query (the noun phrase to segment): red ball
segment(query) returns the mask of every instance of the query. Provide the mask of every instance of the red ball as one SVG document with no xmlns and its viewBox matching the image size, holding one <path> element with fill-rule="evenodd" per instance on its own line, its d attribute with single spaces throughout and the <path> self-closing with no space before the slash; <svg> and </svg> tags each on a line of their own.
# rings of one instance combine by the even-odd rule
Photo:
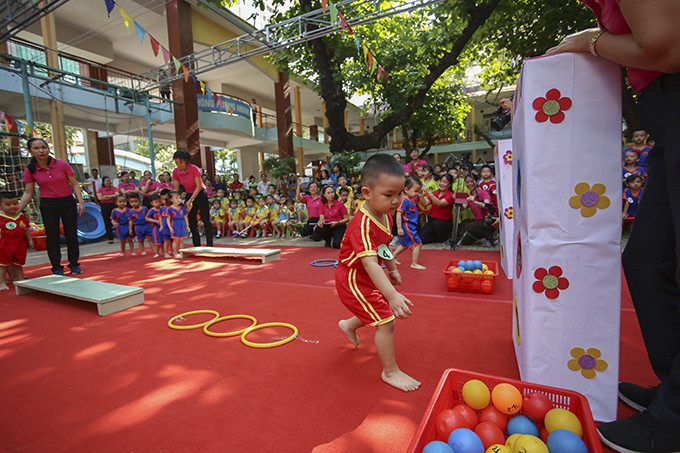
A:
<svg viewBox="0 0 680 453">
<path fill-rule="evenodd" d="M 481 422 L 475 427 L 474 432 L 479 436 L 482 441 L 485 450 L 489 448 L 491 445 L 498 444 L 505 445 L 505 437 L 503 431 L 496 424 L 488 422 Z"/>
<path fill-rule="evenodd" d="M 554 408 L 552 401 L 545 395 L 541 393 L 533 393 L 524 397 L 523 402 L 523 407 L 526 414 L 533 422 L 540 424 L 544 422 L 544 419 L 548 411 Z"/>
<path fill-rule="evenodd" d="M 462 414 L 451 409 L 445 409 L 437 415 L 435 423 L 436 430 L 440 440 L 447 441 L 452 431 L 461 428 L 468 428 L 468 423 L 462 415 Z"/>
<path fill-rule="evenodd" d="M 455 266 L 450 266 L 446 269 L 447 272 L 451 272 L 457 267 Z"/>
<path fill-rule="evenodd" d="M 543 440 L 544 443 L 547 443 L 547 440 L 550 434 L 545 426 L 542 426 L 539 431 L 539 433 L 541 440 Z"/>
<path fill-rule="evenodd" d="M 492 423 L 499 427 L 503 431 L 506 429 L 508 421 L 508 417 L 492 405 L 490 405 L 480 411 L 479 418 L 480 422 L 487 422 Z M 501 443 L 504 444 L 504 442 Z"/>
<path fill-rule="evenodd" d="M 472 430 L 479 423 L 479 419 L 477 414 L 474 409 L 464 404 L 459 404 L 452 409 L 461 414 L 468 424 L 467 428 Z"/>
</svg>

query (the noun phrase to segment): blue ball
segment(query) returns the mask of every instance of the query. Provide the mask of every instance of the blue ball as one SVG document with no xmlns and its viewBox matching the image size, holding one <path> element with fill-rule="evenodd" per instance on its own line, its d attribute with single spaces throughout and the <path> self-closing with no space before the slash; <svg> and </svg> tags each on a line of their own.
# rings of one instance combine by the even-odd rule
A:
<svg viewBox="0 0 680 453">
<path fill-rule="evenodd" d="M 463 260 L 462 260 L 458 262 L 457 267 L 463 270 L 466 270 L 466 262 Z"/>
<path fill-rule="evenodd" d="M 508 421 L 507 428 L 508 435 L 519 434 L 526 434 L 535 436 L 539 438 L 539 430 L 535 424 L 527 417 L 522 415 L 520 415 L 512 418 Z"/>
<path fill-rule="evenodd" d="M 472 430 L 464 428 L 460 428 L 453 431 L 448 438 L 448 445 L 450 446 L 454 453 L 484 453 L 484 446 L 479 436 Z"/>
<path fill-rule="evenodd" d="M 475 269 L 482 270 L 483 268 L 482 262 L 478 260 L 477 259 L 474 263 Z"/>
<path fill-rule="evenodd" d="M 450 446 L 446 443 L 441 441 L 432 441 L 423 448 L 422 453 L 454 453 Z"/>
<path fill-rule="evenodd" d="M 469 260 L 465 262 L 466 270 L 470 270 L 471 271 L 475 270 L 475 266 L 474 261 L 470 260 Z"/>
<path fill-rule="evenodd" d="M 551 433 L 548 437 L 546 445 L 551 453 L 588 453 L 588 448 L 582 439 L 574 433 L 570 431 L 561 429 L 557 429 Z"/>
</svg>

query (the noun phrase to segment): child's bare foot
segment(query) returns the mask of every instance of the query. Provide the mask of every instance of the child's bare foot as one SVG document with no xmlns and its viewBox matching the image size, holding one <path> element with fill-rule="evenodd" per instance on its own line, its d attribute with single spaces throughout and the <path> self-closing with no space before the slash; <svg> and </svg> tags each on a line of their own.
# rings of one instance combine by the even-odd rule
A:
<svg viewBox="0 0 680 453">
<path fill-rule="evenodd" d="M 9 290 L 9 286 L 5 283 L 1 283 L 3 284 L 0 284 L 0 291 L 5 290 Z"/>
<path fill-rule="evenodd" d="M 384 382 L 394 387 L 406 392 L 416 390 L 421 384 L 420 382 L 402 372 L 401 370 L 388 374 L 384 369 L 382 373 L 382 378 Z"/>
<path fill-rule="evenodd" d="M 393 260 L 396 265 L 400 265 L 402 263 L 400 262 L 395 258 L 394 260 Z"/>
<path fill-rule="evenodd" d="M 125 255 L 125 252 L 121 252 L 119 256 L 122 257 L 126 256 Z"/>
<path fill-rule="evenodd" d="M 135 251 L 131 251 L 131 256 L 135 256 L 136 255 Z"/>
<path fill-rule="evenodd" d="M 143 251 L 139 254 L 143 256 L 147 255 L 148 254 L 144 251 Z"/>
<path fill-rule="evenodd" d="M 413 264 L 412 263 L 411 268 L 421 270 L 425 269 L 427 268 L 419 264 Z"/>
<path fill-rule="evenodd" d="M 349 324 L 351 324 L 346 320 L 342 320 L 337 324 L 340 328 L 347 336 L 349 340 L 354 346 L 357 350 L 359 346 L 359 339 L 356 333 L 356 329 L 352 330 Z"/>
</svg>

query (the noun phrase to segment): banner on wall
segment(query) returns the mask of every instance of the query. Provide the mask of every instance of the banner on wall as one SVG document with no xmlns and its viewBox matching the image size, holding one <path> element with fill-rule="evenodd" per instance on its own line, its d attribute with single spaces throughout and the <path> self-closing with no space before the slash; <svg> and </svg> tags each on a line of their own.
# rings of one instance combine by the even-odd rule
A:
<svg viewBox="0 0 680 453">
<path fill-rule="evenodd" d="M 607 421 L 616 420 L 619 358 L 621 286 L 621 172 L 621 79 L 619 66 L 584 53 L 566 53 L 526 60 L 517 85 L 513 118 L 512 161 L 513 173 L 515 235 L 513 301 L 513 337 L 521 378 L 526 381 L 579 391 L 587 397 L 596 420 Z"/>
<path fill-rule="evenodd" d="M 227 97 L 217 96 L 218 100 L 219 105 L 216 105 L 215 98 L 213 95 L 209 95 L 197 94 L 198 111 L 226 112 L 238 116 L 246 118 L 250 120 L 252 117 L 252 107 L 246 102 Z M 223 102 L 219 104 L 219 99 Z"/>
</svg>

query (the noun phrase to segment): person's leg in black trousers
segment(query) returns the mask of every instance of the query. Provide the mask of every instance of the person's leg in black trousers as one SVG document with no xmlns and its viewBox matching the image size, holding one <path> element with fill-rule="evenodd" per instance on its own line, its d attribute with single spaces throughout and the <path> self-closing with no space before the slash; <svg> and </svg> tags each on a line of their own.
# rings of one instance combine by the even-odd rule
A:
<svg viewBox="0 0 680 453">
<path fill-rule="evenodd" d="M 115 207 L 115 203 L 103 203 L 99 206 L 101 206 L 101 210 L 106 232 L 106 236 L 107 240 L 112 241 L 113 239 L 113 229 L 110 218 L 112 212 Z"/>
<path fill-rule="evenodd" d="M 49 199 L 40 199 L 40 206 L 41 216 L 45 228 L 47 253 L 51 264 L 53 273 L 60 271 L 63 273 L 63 268 L 61 264 L 60 236 L 59 231 L 59 226 L 60 220 L 59 209 L 55 202 Z"/>
<path fill-rule="evenodd" d="M 303 237 L 312 235 L 313 233 L 314 228 L 319 219 L 319 217 L 314 217 L 316 218 L 309 218 L 306 224 L 302 227 L 300 231 L 300 235 Z M 314 240 L 318 240 L 320 239 L 316 239 Z"/>
<path fill-rule="evenodd" d="M 189 221 L 189 225 L 192 237 L 192 242 L 194 246 L 200 246 L 200 234 L 198 226 L 197 214 L 200 212 L 202 220 L 204 224 L 204 229 L 206 237 L 206 242 L 208 247 L 213 247 L 213 232 L 212 225 L 210 221 L 209 204 L 205 191 L 201 191 L 197 196 L 192 204 L 192 208 L 188 215 Z M 190 194 L 187 194 L 187 201 L 190 197 Z"/>
<path fill-rule="evenodd" d="M 334 248 L 339 249 L 341 245 L 342 240 L 346 231 L 347 227 L 345 224 L 343 224 L 331 229 L 331 233 L 332 237 L 331 242 L 331 246 Z"/>
<path fill-rule="evenodd" d="M 330 226 L 324 225 L 325 226 L 315 228 L 312 233 L 312 239 L 316 241 L 325 240 L 325 247 L 330 247 L 332 238 L 332 230 Z"/>
<path fill-rule="evenodd" d="M 64 228 L 64 232 L 67 248 L 67 255 L 70 269 L 79 267 L 79 247 L 77 231 L 78 219 L 77 205 L 75 199 L 68 197 L 67 199 L 62 201 L 63 206 L 60 211 L 61 219 Z"/>
<path fill-rule="evenodd" d="M 635 225 L 623 255 L 624 270 L 652 367 L 661 381 L 656 398 L 650 404 L 649 411 L 657 420 L 680 429 L 680 194 L 680 143 L 677 138 L 677 128 L 675 116 L 680 98 L 680 83 L 671 89 L 648 97 L 643 92 L 640 112 L 644 126 L 657 143 L 648 160 L 648 179 L 645 186 L 644 198 L 636 215 Z"/>
</svg>

